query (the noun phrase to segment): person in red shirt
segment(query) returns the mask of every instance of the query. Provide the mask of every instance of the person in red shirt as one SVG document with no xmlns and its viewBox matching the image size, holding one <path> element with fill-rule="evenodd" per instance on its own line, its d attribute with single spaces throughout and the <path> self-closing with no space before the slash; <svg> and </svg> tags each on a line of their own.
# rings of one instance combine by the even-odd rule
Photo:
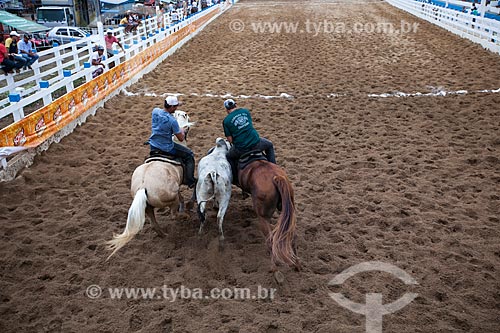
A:
<svg viewBox="0 0 500 333">
<path fill-rule="evenodd" d="M 110 29 L 106 31 L 108 32 L 104 38 L 105 41 L 107 54 L 108 58 L 114 57 L 112 45 L 115 43 L 121 48 L 123 52 L 125 52 L 123 47 L 117 38 L 113 35 L 113 31 Z M 113 68 L 115 66 L 115 62 L 110 62 L 109 65 L 109 69 Z"/>
<path fill-rule="evenodd" d="M 125 52 L 123 47 L 117 38 L 113 35 L 113 31 L 111 30 L 107 30 L 107 33 L 105 37 L 104 38 L 106 45 L 106 49 L 108 57 L 109 58 L 111 58 L 113 55 L 113 49 L 112 47 L 114 43 L 115 43 Z"/>
<path fill-rule="evenodd" d="M 0 35 L 0 64 L 5 73 L 5 74 L 12 73 L 15 68 L 18 73 L 20 72 L 20 68 L 23 67 L 23 63 L 15 60 L 14 55 L 9 53 L 8 52 L 5 46 L 4 38 L 3 35 Z"/>
</svg>

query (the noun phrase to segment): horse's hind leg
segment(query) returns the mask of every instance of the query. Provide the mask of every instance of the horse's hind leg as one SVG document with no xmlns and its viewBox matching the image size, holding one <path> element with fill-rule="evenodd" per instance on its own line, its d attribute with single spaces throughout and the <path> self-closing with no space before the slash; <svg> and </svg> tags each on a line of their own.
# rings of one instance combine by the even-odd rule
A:
<svg viewBox="0 0 500 333">
<path fill-rule="evenodd" d="M 217 216 L 217 219 L 219 231 L 219 249 L 221 252 L 224 248 L 224 240 L 223 223 L 224 217 L 228 207 L 230 199 L 230 196 L 231 192 L 229 191 L 227 195 L 224 196 L 221 200 Z"/>
<path fill-rule="evenodd" d="M 259 219 L 259 226 L 266 240 L 266 244 L 268 249 L 269 254 L 271 255 L 272 251 L 271 246 L 271 236 L 272 228 L 270 222 L 270 217 L 265 218 L 267 217 L 261 216 L 260 213 L 258 217 Z M 284 281 L 284 276 L 278 269 L 277 265 L 271 260 L 271 271 L 276 282 L 281 285 Z"/>
<path fill-rule="evenodd" d="M 178 196 L 178 200 L 175 200 L 170 206 L 171 211 L 174 215 L 176 219 L 181 218 L 182 220 L 186 220 L 189 218 L 189 214 L 185 212 L 184 207 L 184 201 L 182 196 L 179 192 Z"/>
<path fill-rule="evenodd" d="M 203 201 L 205 202 L 201 202 L 198 206 L 198 210 L 197 208 L 198 215 L 200 222 L 199 234 L 201 235 L 202 233 L 203 228 L 206 222 L 205 211 L 206 205 L 206 201 Z"/>
<path fill-rule="evenodd" d="M 148 204 L 146 207 L 146 213 L 147 215 L 150 219 L 152 223 L 154 229 L 158 234 L 161 237 L 165 237 L 165 235 L 159 226 L 156 220 L 154 211 L 154 207 Z"/>
<path fill-rule="evenodd" d="M 180 192 L 178 194 L 178 206 L 177 208 L 179 213 L 183 213 L 185 209 L 184 208 L 184 200 Z"/>
</svg>

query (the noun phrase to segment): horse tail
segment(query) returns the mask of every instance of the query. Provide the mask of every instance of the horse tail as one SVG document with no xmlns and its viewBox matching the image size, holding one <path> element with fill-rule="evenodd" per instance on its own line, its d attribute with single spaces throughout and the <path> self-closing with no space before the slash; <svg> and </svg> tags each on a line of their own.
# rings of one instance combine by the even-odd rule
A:
<svg viewBox="0 0 500 333">
<path fill-rule="evenodd" d="M 132 203 L 129 209 L 126 227 L 123 233 L 118 235 L 114 235 L 112 240 L 106 242 L 108 250 L 112 250 L 112 252 L 106 260 L 108 260 L 121 248 L 125 245 L 143 228 L 145 221 L 145 211 L 147 204 L 147 194 L 146 189 L 142 188 L 136 192 Z"/>
<path fill-rule="evenodd" d="M 215 171 L 211 171 L 210 174 L 209 174 L 213 184 L 214 188 L 214 193 L 215 195 L 215 191 L 217 183 L 217 173 Z"/>
<path fill-rule="evenodd" d="M 289 181 L 284 176 L 275 176 L 273 179 L 273 183 L 280 193 L 282 204 L 282 210 L 277 222 L 270 236 L 272 258 L 273 262 L 280 262 L 298 267 L 299 263 L 298 258 L 294 250 L 294 242 L 296 230 L 296 218 L 294 201 L 293 196 L 293 190 Z"/>
<path fill-rule="evenodd" d="M 206 203 L 210 200 L 214 199 L 216 195 L 215 191 L 217 187 L 217 174 L 215 171 L 211 171 L 204 179 L 203 182 L 208 185 L 210 181 L 212 183 L 213 195 L 205 200 L 199 201 L 198 204 L 198 215 L 201 222 L 204 223 L 205 221 L 205 211 Z M 202 188 L 206 189 L 205 187 Z"/>
</svg>

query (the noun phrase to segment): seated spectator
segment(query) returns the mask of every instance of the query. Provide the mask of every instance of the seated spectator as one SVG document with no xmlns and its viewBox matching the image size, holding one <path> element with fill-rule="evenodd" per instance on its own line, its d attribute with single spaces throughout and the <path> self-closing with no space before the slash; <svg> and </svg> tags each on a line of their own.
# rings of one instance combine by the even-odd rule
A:
<svg viewBox="0 0 500 333">
<path fill-rule="evenodd" d="M 32 69 L 31 65 L 36 62 L 39 58 L 39 57 L 36 53 L 35 47 L 34 47 L 32 42 L 30 41 L 30 37 L 28 34 L 24 34 L 23 39 L 18 44 L 18 49 L 19 53 L 22 57 L 26 59 L 25 69 L 30 68 L 28 69 Z"/>
<path fill-rule="evenodd" d="M 126 15 L 120 20 L 119 25 L 120 27 L 124 27 L 125 28 L 124 31 L 125 33 L 129 33 L 130 32 L 130 28 L 128 24 L 128 15 Z"/>
<path fill-rule="evenodd" d="M 23 67 L 24 63 L 24 62 L 15 61 L 10 59 L 11 54 L 7 51 L 7 49 L 4 44 L 5 43 L 3 35 L 0 34 L 0 64 L 5 73 L 5 74 L 12 73 L 14 68 L 19 73 L 21 67 Z"/>
<path fill-rule="evenodd" d="M 11 31 L 10 33 L 10 37 L 5 40 L 5 46 L 10 54 L 9 59 L 23 64 L 24 65 L 20 67 L 26 67 L 26 64 L 27 60 L 22 56 L 18 54 L 18 49 L 17 44 L 19 41 L 20 35 L 15 31 Z"/>
<path fill-rule="evenodd" d="M 132 31 L 136 31 L 141 22 L 141 20 L 138 14 L 136 13 L 134 13 L 131 15 L 132 19 L 132 24 L 133 26 Z"/>
<path fill-rule="evenodd" d="M 179 17 L 177 11 L 173 11 L 173 13 L 172 11 L 170 15 L 171 17 L 171 22 L 174 23 L 174 24 L 179 22 Z"/>
<path fill-rule="evenodd" d="M 99 45 L 100 46 L 97 46 L 95 51 L 92 53 L 90 61 L 92 66 L 93 66 L 94 71 L 92 73 L 92 78 L 94 78 L 100 75 L 104 72 L 105 66 L 106 65 L 102 63 L 104 51 L 104 47 Z"/>
<path fill-rule="evenodd" d="M 477 8 L 475 3 L 474 3 L 471 9 L 471 14 L 474 15 L 479 16 L 479 12 Z"/>
</svg>

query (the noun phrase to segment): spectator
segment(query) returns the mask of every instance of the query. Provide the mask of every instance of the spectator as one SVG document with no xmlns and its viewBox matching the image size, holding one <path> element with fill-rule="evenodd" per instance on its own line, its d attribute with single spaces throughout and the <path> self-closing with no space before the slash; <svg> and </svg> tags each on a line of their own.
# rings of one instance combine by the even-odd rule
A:
<svg viewBox="0 0 500 333">
<path fill-rule="evenodd" d="M 7 51 L 7 49 L 4 44 L 4 39 L 3 35 L 0 34 L 0 64 L 5 73 L 5 74 L 12 73 L 14 68 L 19 74 L 19 69 L 24 66 L 22 62 L 16 62 L 15 60 L 11 60 L 10 58 L 11 54 Z"/>
<path fill-rule="evenodd" d="M 93 53 L 92 52 L 91 59 L 91 63 L 93 67 L 94 71 L 92 73 L 92 78 L 94 78 L 100 75 L 104 72 L 105 66 L 106 65 L 102 63 L 102 60 L 104 52 L 104 47 L 99 45 Z"/>
<path fill-rule="evenodd" d="M 109 29 L 104 39 L 106 44 L 106 49 L 108 58 L 112 58 L 114 56 L 113 49 L 113 44 L 115 43 L 121 48 L 123 52 L 125 52 L 123 47 L 117 38 L 113 35 L 113 31 Z M 114 68 L 115 64 L 116 63 L 112 62 L 108 64 L 109 69 Z"/>
<path fill-rule="evenodd" d="M 26 63 L 24 69 L 28 69 L 26 68 L 32 69 L 31 65 L 36 62 L 39 58 L 39 57 L 36 53 L 36 52 L 35 48 L 30 40 L 30 36 L 28 34 L 24 34 L 23 39 L 18 43 L 18 47 L 19 53 L 25 60 L 26 58 Z"/>
<path fill-rule="evenodd" d="M 22 56 L 18 54 L 18 49 L 17 44 L 19 40 L 20 35 L 15 31 L 11 31 L 10 33 L 10 37 L 5 40 L 5 46 L 10 54 L 9 59 L 18 62 L 22 63 L 22 67 L 26 67 L 26 64 L 27 60 Z"/>
<path fill-rule="evenodd" d="M 130 32 L 134 32 L 137 31 L 138 26 L 140 22 L 140 21 L 137 14 L 131 13 L 128 16 L 128 20 L 129 30 Z"/>
<path fill-rule="evenodd" d="M 123 47 L 117 38 L 113 35 L 113 31 L 109 29 L 104 39 L 106 44 L 106 49 L 108 57 L 109 58 L 110 58 L 114 55 L 113 52 L 113 44 L 115 43 L 125 52 Z"/>
<path fill-rule="evenodd" d="M 120 20 L 119 25 L 120 27 L 124 27 L 125 28 L 124 31 L 125 33 L 129 33 L 130 31 L 130 27 L 128 23 L 128 15 L 126 15 Z"/>
<path fill-rule="evenodd" d="M 479 13 L 475 3 L 472 6 L 471 10 L 471 14 L 474 15 L 479 16 Z"/>
</svg>

